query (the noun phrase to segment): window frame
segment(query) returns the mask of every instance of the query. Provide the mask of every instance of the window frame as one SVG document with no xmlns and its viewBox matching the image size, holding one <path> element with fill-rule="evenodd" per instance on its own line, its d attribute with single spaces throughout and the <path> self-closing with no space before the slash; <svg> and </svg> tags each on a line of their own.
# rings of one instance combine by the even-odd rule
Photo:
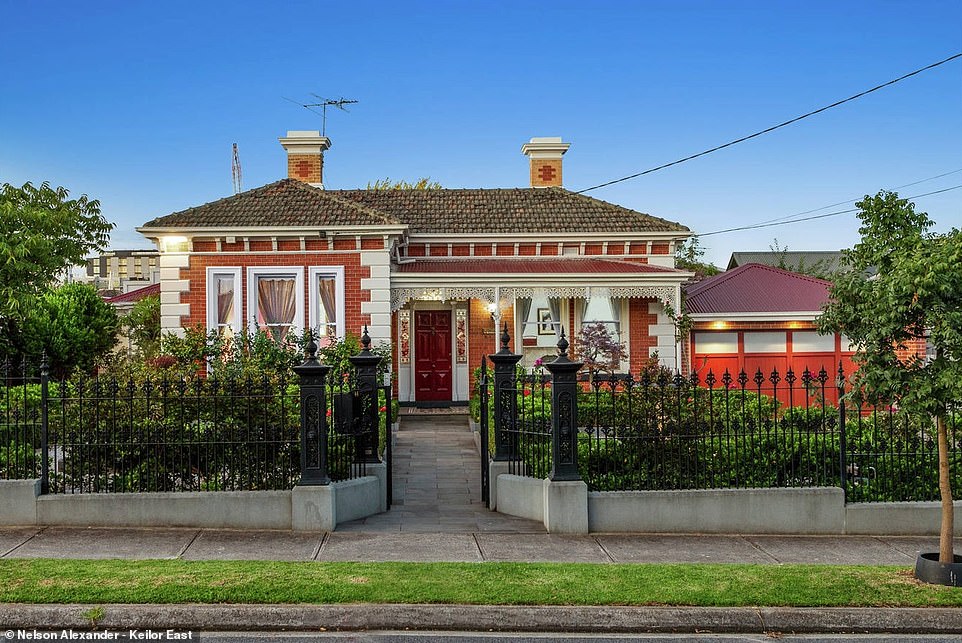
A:
<svg viewBox="0 0 962 643">
<path fill-rule="evenodd" d="M 309 311 L 308 318 L 310 329 L 315 329 L 319 324 L 321 302 L 317 289 L 313 287 L 317 279 L 322 276 L 333 276 L 335 280 L 335 304 L 337 308 L 337 318 L 335 324 L 335 331 L 337 339 L 344 339 L 346 331 L 346 319 L 345 270 L 344 266 L 311 266 L 308 271 L 309 275 L 308 298 Z"/>
<path fill-rule="evenodd" d="M 234 333 L 239 333 L 243 328 L 243 294 L 242 273 L 240 267 L 212 267 L 207 267 L 206 276 L 206 322 L 208 331 L 218 329 L 216 292 L 213 286 L 215 278 L 219 276 L 231 276 L 234 281 L 234 290 L 235 296 L 233 318 L 228 324 L 232 329 Z"/>
<path fill-rule="evenodd" d="M 293 277 L 295 281 L 295 313 L 290 330 L 299 333 L 304 330 L 304 266 L 247 266 L 247 304 L 248 328 L 251 333 L 257 332 L 257 280 L 262 277 L 269 278 L 276 278 Z"/>
</svg>

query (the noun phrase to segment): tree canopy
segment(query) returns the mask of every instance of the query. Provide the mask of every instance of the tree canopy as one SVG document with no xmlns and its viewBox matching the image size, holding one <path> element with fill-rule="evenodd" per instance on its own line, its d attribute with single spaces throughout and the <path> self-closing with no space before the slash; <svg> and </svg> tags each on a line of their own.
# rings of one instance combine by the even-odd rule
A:
<svg viewBox="0 0 962 643">
<path fill-rule="evenodd" d="M 675 264 L 676 268 L 690 271 L 695 273 L 694 281 L 719 274 L 722 270 L 713 264 L 704 261 L 705 250 L 701 247 L 700 239 L 697 235 L 693 235 L 684 242 L 676 247 L 675 258 Z"/>
<path fill-rule="evenodd" d="M 0 186 L 0 322 L 22 316 L 30 301 L 51 285 L 57 277 L 73 265 L 80 264 L 89 253 L 102 250 L 108 243 L 110 230 L 114 227 L 101 214 L 99 201 L 90 199 L 85 195 L 72 200 L 64 187 L 52 188 L 46 181 L 38 188 L 28 182 L 19 188 L 5 183 Z"/>
<path fill-rule="evenodd" d="M 858 202 L 861 240 L 843 259 L 851 270 L 838 274 L 831 290 L 832 300 L 819 320 L 820 331 L 845 333 L 856 346 L 855 361 L 859 369 L 850 377 L 856 395 L 873 404 L 894 404 L 908 411 L 936 417 L 943 516 L 940 561 L 952 562 L 953 507 L 949 476 L 946 405 L 962 402 L 962 233 L 957 228 L 942 234 L 930 233 L 933 222 L 911 203 L 892 192 L 884 191 Z M 927 356 L 913 349 L 926 342 L 935 350 Z M 866 278 L 866 270 L 874 265 L 878 274 Z"/>
<path fill-rule="evenodd" d="M 442 189 L 441 184 L 430 179 L 430 177 L 423 177 L 412 183 L 404 180 L 394 181 L 389 178 L 379 179 L 373 182 L 369 182 L 366 189 L 371 190 L 386 190 L 409 189 L 425 190 Z"/>
</svg>

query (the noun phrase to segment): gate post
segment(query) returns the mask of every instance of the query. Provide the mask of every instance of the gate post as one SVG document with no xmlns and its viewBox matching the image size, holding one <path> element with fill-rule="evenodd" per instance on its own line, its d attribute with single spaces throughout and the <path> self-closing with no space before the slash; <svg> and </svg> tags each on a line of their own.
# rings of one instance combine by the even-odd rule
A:
<svg viewBox="0 0 962 643">
<path fill-rule="evenodd" d="M 501 349 L 488 357 L 494 365 L 494 387 L 495 461 L 509 461 L 517 458 L 517 441 L 514 433 L 509 433 L 515 426 L 517 419 L 516 365 L 522 359 L 522 355 L 511 353 L 508 347 L 510 336 L 505 321 L 501 337 Z"/>
<path fill-rule="evenodd" d="M 49 379 L 49 366 L 46 351 L 44 350 L 42 356 L 40 376 L 41 376 L 41 477 L 41 485 L 40 494 L 49 494 L 49 391 L 48 387 Z M 27 376 L 26 369 L 24 369 L 23 378 Z M 62 391 L 60 397 L 64 397 Z"/>
<path fill-rule="evenodd" d="M 577 481 L 581 480 L 577 462 L 578 450 L 578 435 L 577 402 L 578 394 L 577 373 L 584 363 L 571 361 L 567 355 L 569 346 L 562 327 L 558 345 L 558 355 L 554 360 L 543 364 L 552 373 L 552 439 L 552 466 L 549 481 Z"/>
<path fill-rule="evenodd" d="M 297 485 L 330 485 L 330 480 L 327 469 L 328 459 L 328 442 L 327 409 L 325 382 L 331 367 L 319 362 L 317 358 L 318 347 L 312 334 L 309 330 L 309 340 L 305 350 L 305 361 L 292 369 L 300 378 L 300 431 L 301 443 L 300 458 L 301 478 Z"/>
<path fill-rule="evenodd" d="M 848 467 L 846 449 L 847 451 L 846 420 L 846 406 L 843 397 L 845 393 L 845 374 L 840 360 L 837 375 L 838 414 L 839 434 L 839 444 L 840 448 L 839 461 L 840 482 L 843 492 L 843 499 L 847 503 L 847 487 Z"/>
<path fill-rule="evenodd" d="M 356 375 L 359 417 L 355 418 L 356 424 L 356 457 L 359 462 L 370 463 L 377 463 L 381 461 L 378 453 L 379 431 L 377 368 L 383 358 L 370 352 L 371 341 L 366 325 L 361 338 L 362 350 L 358 355 L 347 358 L 356 368 Z"/>
</svg>

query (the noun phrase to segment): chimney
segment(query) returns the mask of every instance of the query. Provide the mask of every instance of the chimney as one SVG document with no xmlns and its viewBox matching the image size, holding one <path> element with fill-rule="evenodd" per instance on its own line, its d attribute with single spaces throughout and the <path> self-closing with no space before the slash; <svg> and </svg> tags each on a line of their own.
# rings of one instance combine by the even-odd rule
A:
<svg viewBox="0 0 962 643">
<path fill-rule="evenodd" d="M 286 136 L 278 139 L 288 154 L 288 178 L 299 180 L 318 188 L 323 188 L 323 152 L 330 147 L 330 140 L 316 131 L 288 131 Z"/>
<path fill-rule="evenodd" d="M 530 181 L 531 187 L 539 188 L 548 187 L 562 187 L 562 155 L 570 148 L 570 143 L 563 143 L 561 137 L 532 137 L 529 142 L 522 145 L 521 152 L 528 157 L 530 164 Z"/>
</svg>

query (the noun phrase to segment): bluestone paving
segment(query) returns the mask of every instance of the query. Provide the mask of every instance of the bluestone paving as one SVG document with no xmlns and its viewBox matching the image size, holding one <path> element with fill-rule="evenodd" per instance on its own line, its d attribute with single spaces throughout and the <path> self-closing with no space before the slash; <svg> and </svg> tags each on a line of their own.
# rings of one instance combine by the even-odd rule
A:
<svg viewBox="0 0 962 643">
<path fill-rule="evenodd" d="M 457 534 L 427 533 L 423 534 L 403 533 L 355 533 L 343 534 L 334 531 L 326 539 L 317 556 L 318 561 L 347 561 L 370 562 L 400 561 L 423 562 L 481 562 L 482 558 L 474 534 Z"/>
<path fill-rule="evenodd" d="M 588 536 L 579 536 L 523 534 L 494 534 L 487 533 L 476 536 L 485 561 L 516 562 L 561 562 L 610 563 L 611 559 L 595 538 Z"/>
<path fill-rule="evenodd" d="M 203 530 L 188 546 L 182 557 L 189 560 L 310 560 L 316 553 L 322 542 L 323 534 L 273 530 Z"/>
<path fill-rule="evenodd" d="M 21 558 L 38 558 L 43 557 L 97 559 L 161 559 L 178 557 L 199 532 L 195 529 L 155 529 L 95 528 L 48 527 L 7 556 Z"/>
<path fill-rule="evenodd" d="M 689 535 L 596 535 L 597 540 L 615 562 L 622 563 L 756 563 L 760 564 L 777 562 L 773 557 L 767 555 L 741 536 L 714 536 L 708 537 Z"/>
</svg>

